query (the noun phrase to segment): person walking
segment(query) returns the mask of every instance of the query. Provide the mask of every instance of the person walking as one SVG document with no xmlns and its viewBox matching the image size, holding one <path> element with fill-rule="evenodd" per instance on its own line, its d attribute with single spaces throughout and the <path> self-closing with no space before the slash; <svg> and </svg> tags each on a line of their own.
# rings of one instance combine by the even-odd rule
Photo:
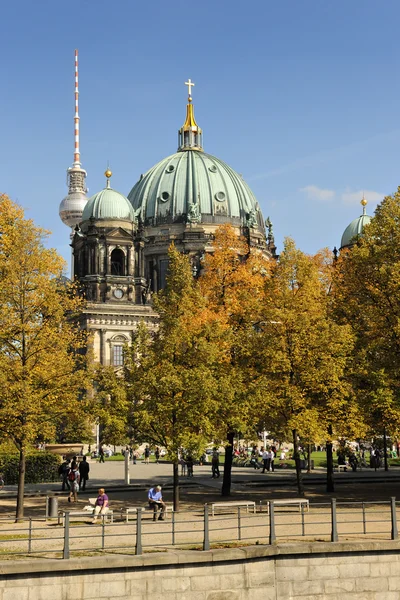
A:
<svg viewBox="0 0 400 600">
<path fill-rule="evenodd" d="M 79 465 L 79 473 L 80 477 L 79 484 L 79 490 L 85 491 L 86 485 L 87 480 L 89 479 L 89 475 L 90 467 L 86 456 L 83 456 L 82 460 Z"/>
<path fill-rule="evenodd" d="M 98 491 L 98 496 L 96 500 L 94 512 L 93 517 L 92 524 L 95 524 L 99 515 L 104 515 L 108 513 L 109 507 L 109 499 L 106 493 L 104 488 L 100 488 Z"/>
<path fill-rule="evenodd" d="M 145 447 L 144 454 L 144 464 L 149 464 L 150 453 L 150 449 L 148 445 Z"/>
<path fill-rule="evenodd" d="M 159 485 L 153 487 L 149 489 L 148 494 L 148 500 L 150 508 L 153 510 L 153 521 L 157 521 L 157 511 L 160 510 L 160 515 L 158 516 L 158 520 L 164 520 L 165 510 L 166 512 L 166 506 L 162 498 L 162 489 Z"/>
<path fill-rule="evenodd" d="M 270 471 L 274 472 L 274 466 L 275 452 L 271 447 L 270 452 Z"/>
<path fill-rule="evenodd" d="M 68 502 L 77 502 L 78 500 L 79 483 L 80 479 L 79 471 L 76 463 L 72 462 L 68 475 L 68 481 L 70 485 L 70 493 L 68 498 Z"/>
<path fill-rule="evenodd" d="M 62 491 L 69 491 L 70 487 L 68 479 L 68 474 L 70 470 L 70 461 L 71 460 L 67 459 L 62 463 L 61 467 L 62 471 Z"/>
<path fill-rule="evenodd" d="M 263 466 L 262 473 L 265 473 L 266 469 L 268 472 L 268 460 L 269 454 L 267 450 L 265 449 L 264 449 L 262 454 Z"/>
<path fill-rule="evenodd" d="M 102 444 L 99 449 L 99 463 L 104 463 L 105 461 L 105 455 L 104 450 Z"/>
<path fill-rule="evenodd" d="M 219 463 L 219 455 L 216 449 L 213 452 L 211 464 L 212 466 L 212 478 L 219 478 L 220 476 Z"/>
<path fill-rule="evenodd" d="M 193 477 L 193 467 L 194 463 L 193 458 L 190 454 L 186 459 L 187 473 L 188 477 Z"/>
<path fill-rule="evenodd" d="M 155 460 L 157 464 L 159 463 L 160 453 L 159 447 L 157 446 L 155 450 Z"/>
</svg>

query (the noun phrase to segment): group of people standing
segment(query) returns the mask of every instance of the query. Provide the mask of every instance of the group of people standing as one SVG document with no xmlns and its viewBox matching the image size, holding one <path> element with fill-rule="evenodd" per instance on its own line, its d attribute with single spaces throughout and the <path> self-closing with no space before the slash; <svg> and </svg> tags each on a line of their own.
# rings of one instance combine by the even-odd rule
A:
<svg viewBox="0 0 400 600">
<path fill-rule="evenodd" d="M 262 462 L 263 460 L 263 466 L 262 473 L 265 473 L 265 471 L 270 471 L 274 472 L 274 461 L 276 453 L 273 448 L 265 448 L 265 450 L 262 446 L 260 453 L 261 451 Z"/>
<path fill-rule="evenodd" d="M 62 491 L 70 491 L 68 502 L 77 502 L 78 491 L 85 491 L 87 482 L 89 479 L 89 475 L 90 467 L 88 462 L 86 456 L 82 456 L 82 461 L 78 463 L 77 456 L 73 456 L 72 462 L 68 457 L 59 467 L 59 474 L 62 478 Z"/>
</svg>

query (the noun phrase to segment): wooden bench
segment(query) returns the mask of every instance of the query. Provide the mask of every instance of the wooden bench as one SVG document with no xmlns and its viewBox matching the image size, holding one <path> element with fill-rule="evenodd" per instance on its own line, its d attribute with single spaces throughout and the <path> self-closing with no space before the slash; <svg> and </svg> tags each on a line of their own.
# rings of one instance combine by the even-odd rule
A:
<svg viewBox="0 0 400 600">
<path fill-rule="evenodd" d="M 146 505 L 145 507 L 129 507 L 125 509 L 125 516 L 127 524 L 129 521 L 129 514 L 133 513 L 136 514 L 138 509 L 138 508 L 142 508 L 143 511 L 149 511 L 153 512 L 153 508 L 149 507 L 151 506 Z M 167 515 L 168 511 L 172 512 L 173 510 L 173 506 L 171 505 L 166 505 L 165 515 Z"/>
<path fill-rule="evenodd" d="M 65 512 L 69 512 L 70 516 L 86 516 L 91 518 L 93 517 L 97 498 L 89 498 L 89 503 L 92 508 L 91 510 L 85 509 L 87 510 L 72 510 L 68 511 L 62 510 L 58 511 L 58 525 L 62 524 L 64 521 Z M 110 522 L 113 523 L 113 510 L 108 507 L 108 511 L 103 515 L 99 514 L 97 518 L 103 519 L 103 516 L 106 520 L 110 516 Z"/>
<path fill-rule="evenodd" d="M 253 512 L 256 513 L 256 505 L 255 501 L 235 501 L 231 502 L 220 502 L 212 503 L 211 505 L 212 511 L 212 515 L 214 518 L 215 508 L 227 507 L 229 508 L 234 507 L 238 507 L 242 506 L 246 507 L 246 511 L 248 512 L 249 506 L 253 508 Z"/>
<path fill-rule="evenodd" d="M 67 511 L 71 517 L 82 517 L 84 516 L 91 519 L 93 518 L 94 510 L 94 506 L 92 511 L 86 510 L 74 510 L 68 511 L 62 510 L 58 511 L 58 525 L 64 524 L 65 514 Z M 110 518 L 110 522 L 113 523 L 113 510 L 109 508 L 107 513 L 103 515 L 99 514 L 96 518 L 105 519 Z"/>
<path fill-rule="evenodd" d="M 349 465 L 345 464 L 338 464 L 333 466 L 335 467 L 333 468 L 337 468 L 337 471 L 340 472 L 343 470 L 344 471 L 351 468 Z"/>
<path fill-rule="evenodd" d="M 301 512 L 301 510 L 302 506 L 306 507 L 308 513 L 309 511 L 309 501 L 308 499 L 300 498 L 289 498 L 287 499 L 279 499 L 273 500 L 274 506 L 274 508 L 278 506 L 298 506 L 299 508 L 299 512 Z M 270 501 L 267 501 L 267 514 L 269 514 Z"/>
</svg>

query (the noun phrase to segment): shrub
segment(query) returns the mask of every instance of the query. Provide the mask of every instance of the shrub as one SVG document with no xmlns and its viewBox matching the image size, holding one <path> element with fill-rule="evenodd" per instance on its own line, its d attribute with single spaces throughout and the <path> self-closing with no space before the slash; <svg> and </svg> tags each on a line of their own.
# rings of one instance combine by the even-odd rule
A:
<svg viewBox="0 0 400 600">
<path fill-rule="evenodd" d="M 26 466 L 25 483 L 38 483 L 59 481 L 58 469 L 61 462 L 60 457 L 49 452 L 43 451 L 38 452 L 32 452 L 27 455 L 26 460 Z M 19 455 L 15 453 L 0 453 L 0 472 L 3 473 L 6 484 L 18 484 L 18 475 Z"/>
</svg>

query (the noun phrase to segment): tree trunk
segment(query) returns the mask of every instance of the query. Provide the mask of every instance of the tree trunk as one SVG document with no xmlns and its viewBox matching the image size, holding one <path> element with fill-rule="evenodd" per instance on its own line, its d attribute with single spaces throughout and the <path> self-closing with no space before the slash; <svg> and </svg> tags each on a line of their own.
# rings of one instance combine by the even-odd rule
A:
<svg viewBox="0 0 400 600">
<path fill-rule="evenodd" d="M 228 432 L 227 437 L 227 444 L 225 448 L 225 459 L 223 476 L 223 480 L 221 494 L 223 496 L 230 496 L 231 492 L 231 478 L 232 468 L 233 452 L 234 432 Z"/>
<path fill-rule="evenodd" d="M 173 463 L 173 510 L 177 512 L 179 509 L 180 498 L 179 497 L 179 469 L 178 471 L 179 464 L 177 459 L 175 459 Z"/>
<path fill-rule="evenodd" d="M 308 444 L 307 447 L 307 473 L 311 473 L 311 444 Z"/>
<path fill-rule="evenodd" d="M 22 445 L 20 448 L 19 462 L 18 485 L 17 499 L 16 514 L 16 522 L 22 521 L 24 514 L 24 490 L 25 480 L 26 462 L 26 458 L 25 449 Z"/>
<path fill-rule="evenodd" d="M 387 450 L 387 438 L 386 429 L 385 427 L 383 433 L 384 451 L 384 467 L 385 471 L 388 471 L 388 467 Z"/>
<path fill-rule="evenodd" d="M 327 492 L 335 492 L 334 488 L 333 455 L 333 446 L 331 441 L 327 441 L 326 446 L 327 468 Z"/>
<path fill-rule="evenodd" d="M 300 458 L 298 450 L 297 435 L 297 429 L 292 430 L 294 451 L 293 454 L 295 462 L 296 472 L 296 477 L 299 497 L 304 495 L 304 490 L 303 486 L 301 470 L 300 465 Z"/>
</svg>

